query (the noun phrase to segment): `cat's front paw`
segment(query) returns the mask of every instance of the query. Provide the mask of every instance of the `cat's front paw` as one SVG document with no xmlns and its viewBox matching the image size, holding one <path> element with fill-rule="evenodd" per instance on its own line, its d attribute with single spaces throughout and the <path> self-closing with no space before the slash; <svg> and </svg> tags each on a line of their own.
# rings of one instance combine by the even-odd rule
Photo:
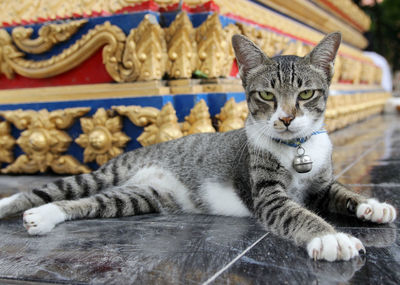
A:
<svg viewBox="0 0 400 285">
<path fill-rule="evenodd" d="M 307 251 L 310 257 L 316 260 L 325 260 L 329 261 L 344 260 L 349 260 L 354 257 L 359 256 L 360 251 L 366 252 L 364 247 L 360 240 L 347 234 L 343 233 L 336 233 L 313 238 L 307 245 Z"/>
<path fill-rule="evenodd" d="M 389 204 L 385 203 L 381 203 L 374 199 L 368 199 L 366 203 L 359 204 L 356 210 L 356 216 L 360 219 L 371 221 L 377 223 L 389 223 L 393 222 L 396 218 L 396 211 L 394 207 Z"/>
<path fill-rule="evenodd" d="M 35 208 L 30 209 L 24 212 L 23 217 L 23 224 L 26 229 L 30 235 L 43 235 L 49 232 L 59 223 L 65 221 L 66 217 L 65 213 L 57 206 L 52 204 L 48 204 Z"/>
</svg>

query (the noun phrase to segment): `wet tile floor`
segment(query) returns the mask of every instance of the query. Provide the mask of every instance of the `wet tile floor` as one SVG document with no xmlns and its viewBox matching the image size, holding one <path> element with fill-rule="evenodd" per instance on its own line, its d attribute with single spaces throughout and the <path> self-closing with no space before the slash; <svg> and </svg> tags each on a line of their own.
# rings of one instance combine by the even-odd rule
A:
<svg viewBox="0 0 400 285">
<path fill-rule="evenodd" d="M 44 284 L 53 283 L 76 284 L 286 284 L 400 284 L 400 242 L 398 237 L 400 220 L 394 224 L 380 226 L 360 222 L 351 218 L 339 216 L 326 217 L 341 231 L 351 233 L 361 239 L 367 247 L 366 257 L 346 262 L 315 262 L 308 258 L 304 250 L 263 230 L 253 219 L 198 215 L 182 216 L 145 215 L 118 219 L 73 221 L 58 225 L 48 236 L 38 237 L 29 236 L 24 229 L 20 217 L 9 218 L 0 221 L 0 284 Z M 338 180 L 352 187 L 356 191 L 390 202 L 400 209 L 400 116 L 376 116 L 330 135 L 334 145 L 334 169 Z M 55 178 L 46 176 L 0 176 L 0 195 L 5 196 L 42 184 Z"/>
</svg>

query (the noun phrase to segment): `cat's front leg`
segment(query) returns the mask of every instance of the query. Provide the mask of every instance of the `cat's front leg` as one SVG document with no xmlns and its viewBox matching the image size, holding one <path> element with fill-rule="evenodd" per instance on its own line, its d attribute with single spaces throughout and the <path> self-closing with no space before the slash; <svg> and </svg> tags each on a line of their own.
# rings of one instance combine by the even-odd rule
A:
<svg viewBox="0 0 400 285">
<path fill-rule="evenodd" d="M 287 196 L 280 183 L 272 181 L 259 181 L 255 186 L 255 191 L 257 194 L 254 198 L 254 214 L 267 229 L 280 236 L 294 240 L 296 244 L 305 246 L 310 257 L 316 260 L 325 260 L 329 261 L 342 260 L 348 260 L 359 255 L 359 251 L 366 251 L 360 240 L 345 233 L 339 233 L 328 223 L 320 217 L 312 212 L 296 203 Z"/>
<path fill-rule="evenodd" d="M 362 196 L 348 189 L 343 185 L 338 182 L 334 182 L 330 187 L 329 200 L 329 210 L 333 212 L 337 212 L 343 214 L 354 214 L 357 218 L 377 223 L 391 223 L 396 219 L 397 215 L 395 208 L 391 205 L 387 203 L 382 203 L 375 199 L 369 199 Z"/>
</svg>

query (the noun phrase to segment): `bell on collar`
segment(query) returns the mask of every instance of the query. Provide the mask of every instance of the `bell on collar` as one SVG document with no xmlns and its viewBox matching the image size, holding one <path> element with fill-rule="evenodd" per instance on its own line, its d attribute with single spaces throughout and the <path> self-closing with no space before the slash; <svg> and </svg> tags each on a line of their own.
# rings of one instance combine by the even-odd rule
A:
<svg viewBox="0 0 400 285">
<path fill-rule="evenodd" d="M 312 164 L 313 163 L 310 157 L 310 156 L 304 154 L 305 152 L 304 147 L 303 149 L 300 145 L 297 149 L 297 154 L 293 161 L 293 167 L 297 173 L 306 173 L 312 170 Z"/>
</svg>

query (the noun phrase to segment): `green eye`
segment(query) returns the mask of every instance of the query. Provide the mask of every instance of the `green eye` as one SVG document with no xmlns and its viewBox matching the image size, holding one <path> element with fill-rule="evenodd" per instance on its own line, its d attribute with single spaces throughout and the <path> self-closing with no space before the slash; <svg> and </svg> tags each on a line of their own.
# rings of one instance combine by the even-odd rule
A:
<svg viewBox="0 0 400 285">
<path fill-rule="evenodd" d="M 300 99 L 305 100 L 307 100 L 311 98 L 311 96 L 312 98 L 314 94 L 314 90 L 304 90 L 306 91 L 302 91 L 299 95 Z"/>
<path fill-rule="evenodd" d="M 270 92 L 262 91 L 260 92 L 258 92 L 260 96 L 263 100 L 270 101 L 272 101 L 274 98 L 274 94 Z"/>
</svg>

